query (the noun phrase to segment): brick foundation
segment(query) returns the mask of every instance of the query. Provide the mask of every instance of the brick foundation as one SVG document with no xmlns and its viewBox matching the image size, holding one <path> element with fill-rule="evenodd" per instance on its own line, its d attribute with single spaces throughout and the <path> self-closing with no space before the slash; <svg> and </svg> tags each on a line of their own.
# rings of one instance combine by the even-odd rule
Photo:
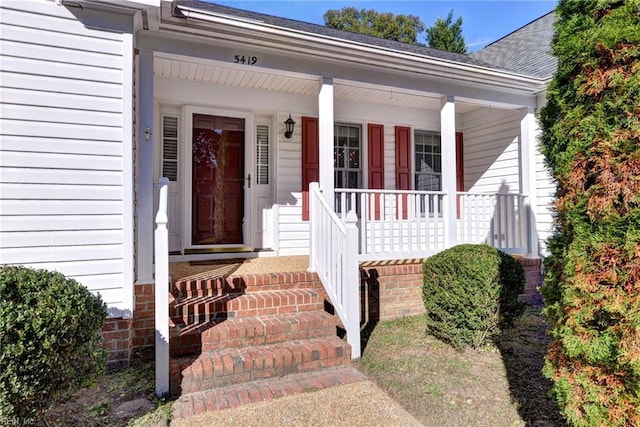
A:
<svg viewBox="0 0 640 427">
<path fill-rule="evenodd" d="M 398 264 L 394 265 L 383 265 L 361 266 L 360 270 L 361 278 L 361 305 L 362 309 L 361 318 L 362 323 L 373 323 L 396 318 L 424 313 L 424 306 L 421 295 L 422 279 L 422 264 Z"/>
<path fill-rule="evenodd" d="M 132 325 L 132 340 L 131 357 L 132 361 L 148 361 L 154 359 L 155 335 L 155 303 L 154 284 L 135 284 L 134 315 Z"/>
<path fill-rule="evenodd" d="M 361 266 L 360 270 L 361 278 L 361 285 L 360 290 L 362 311 L 361 316 L 362 324 L 371 324 L 400 317 L 420 314 L 424 313 L 424 305 L 422 299 L 422 263 L 416 262 L 410 264 L 405 262 L 387 264 L 373 263 Z M 526 282 L 525 291 L 520 298 L 529 304 L 542 305 L 542 299 L 537 289 L 542 283 L 542 278 L 540 273 L 541 259 L 516 258 L 524 266 Z"/>
<path fill-rule="evenodd" d="M 136 284 L 134 288 L 134 300 L 135 308 L 133 318 L 129 319 L 117 318 L 111 318 L 107 319 L 102 329 L 103 345 L 108 351 L 108 368 L 116 368 L 129 366 L 131 362 L 153 360 L 154 356 L 155 334 L 155 326 L 154 319 L 155 313 L 154 284 Z"/>
<path fill-rule="evenodd" d="M 130 359 L 131 337 L 131 319 L 113 318 L 108 318 L 102 329 L 103 345 L 108 351 L 108 368 L 114 368 L 128 366 Z"/>
<path fill-rule="evenodd" d="M 543 305 L 542 297 L 538 290 L 539 287 L 543 285 L 543 279 L 541 273 L 541 259 L 531 259 L 519 258 L 518 261 L 524 266 L 526 283 L 524 292 L 520 297 L 521 300 L 529 304 L 539 306 Z"/>
</svg>

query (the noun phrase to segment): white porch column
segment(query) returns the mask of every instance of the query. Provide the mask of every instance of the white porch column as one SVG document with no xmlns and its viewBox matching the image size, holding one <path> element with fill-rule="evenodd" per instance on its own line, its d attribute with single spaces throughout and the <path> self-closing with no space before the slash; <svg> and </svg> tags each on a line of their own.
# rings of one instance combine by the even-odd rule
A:
<svg viewBox="0 0 640 427">
<path fill-rule="evenodd" d="M 318 97 L 319 131 L 319 181 L 320 187 L 324 194 L 326 199 L 332 208 L 334 208 L 334 160 L 333 156 L 334 126 L 334 106 L 333 79 L 325 77 L 321 81 L 321 85 Z"/>
<path fill-rule="evenodd" d="M 136 283 L 153 283 L 153 228 L 154 223 L 153 188 L 153 158 L 154 154 L 153 143 L 153 51 L 140 50 L 138 58 L 139 60 L 137 73 L 138 101 L 137 158 L 137 214 L 136 223 L 137 245 L 137 274 Z"/>
<path fill-rule="evenodd" d="M 521 128 L 520 137 L 521 165 L 521 192 L 528 197 L 528 201 L 526 205 L 528 222 L 527 231 L 527 235 L 528 254 L 533 258 L 538 258 L 538 239 L 535 213 L 537 204 L 536 167 L 536 153 L 537 137 L 539 129 L 533 108 L 523 109 L 523 113 L 520 124 Z"/>
<path fill-rule="evenodd" d="M 442 189 L 447 195 L 443 212 L 443 218 L 445 226 L 445 231 L 444 240 L 445 248 L 456 245 L 457 218 L 456 213 L 456 150 L 455 101 L 453 96 L 442 97 L 440 114 L 441 122 L 442 179 Z"/>
</svg>

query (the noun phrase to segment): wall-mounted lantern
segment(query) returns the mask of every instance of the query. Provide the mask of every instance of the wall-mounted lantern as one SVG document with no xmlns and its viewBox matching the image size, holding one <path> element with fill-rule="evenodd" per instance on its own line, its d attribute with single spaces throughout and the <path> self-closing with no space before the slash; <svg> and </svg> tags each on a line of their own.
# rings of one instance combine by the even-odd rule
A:
<svg viewBox="0 0 640 427">
<path fill-rule="evenodd" d="M 285 132 L 284 134 L 285 138 L 290 139 L 293 133 L 295 122 L 291 117 L 290 113 L 288 119 L 284 122 L 285 126 Z"/>
</svg>

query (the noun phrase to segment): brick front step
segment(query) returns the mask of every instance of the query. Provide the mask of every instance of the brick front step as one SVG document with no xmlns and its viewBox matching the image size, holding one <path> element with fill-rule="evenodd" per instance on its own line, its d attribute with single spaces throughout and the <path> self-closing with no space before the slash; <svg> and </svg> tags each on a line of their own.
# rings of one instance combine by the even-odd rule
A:
<svg viewBox="0 0 640 427">
<path fill-rule="evenodd" d="M 214 352 L 205 352 L 198 356 L 176 358 L 170 359 L 170 372 L 171 394 L 175 396 L 264 379 L 280 377 L 286 375 L 316 370 L 318 369 L 350 364 L 351 347 L 336 336 L 327 337 L 292 341 L 270 345 L 227 349 Z"/>
<path fill-rule="evenodd" d="M 338 385 L 353 383 L 367 379 L 364 375 L 353 367 L 336 367 L 320 371 L 295 374 L 282 378 L 276 378 L 257 381 L 226 387 L 183 395 L 172 405 L 172 418 L 177 419 L 212 411 L 236 407 L 245 404 L 269 400 L 280 397 L 327 388 Z"/>
<path fill-rule="evenodd" d="M 242 294 L 278 290 L 283 290 L 303 288 L 321 290 L 322 285 L 316 273 L 304 272 L 290 272 L 288 273 L 271 273 L 230 276 L 206 277 L 197 277 L 174 282 L 171 287 L 171 293 L 178 299 L 213 296 L 227 294 Z"/>
<path fill-rule="evenodd" d="M 231 294 L 183 299 L 174 301 L 170 310 L 170 314 L 173 325 L 185 324 L 190 325 L 200 324 L 227 318 L 253 316 L 257 316 L 323 310 L 324 306 L 323 293 L 310 289 L 292 289 L 277 291 L 255 292 L 247 294 Z"/>
<path fill-rule="evenodd" d="M 296 340 L 336 335 L 336 318 L 325 312 L 298 312 L 278 315 L 232 318 L 216 323 L 203 324 L 195 327 L 173 328 L 170 343 L 172 357 L 219 350 L 227 348 L 236 348 L 279 343 L 289 340 Z"/>
</svg>

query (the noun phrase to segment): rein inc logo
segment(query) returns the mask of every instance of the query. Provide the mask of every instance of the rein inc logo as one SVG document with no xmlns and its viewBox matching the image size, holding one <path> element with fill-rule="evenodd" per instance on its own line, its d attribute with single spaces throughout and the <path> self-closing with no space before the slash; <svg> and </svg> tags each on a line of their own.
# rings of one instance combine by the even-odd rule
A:
<svg viewBox="0 0 640 427">
<path fill-rule="evenodd" d="M 0 426 L 16 426 L 35 425 L 36 423 L 35 418 L 31 418 L 9 417 L 0 417 Z"/>
</svg>

